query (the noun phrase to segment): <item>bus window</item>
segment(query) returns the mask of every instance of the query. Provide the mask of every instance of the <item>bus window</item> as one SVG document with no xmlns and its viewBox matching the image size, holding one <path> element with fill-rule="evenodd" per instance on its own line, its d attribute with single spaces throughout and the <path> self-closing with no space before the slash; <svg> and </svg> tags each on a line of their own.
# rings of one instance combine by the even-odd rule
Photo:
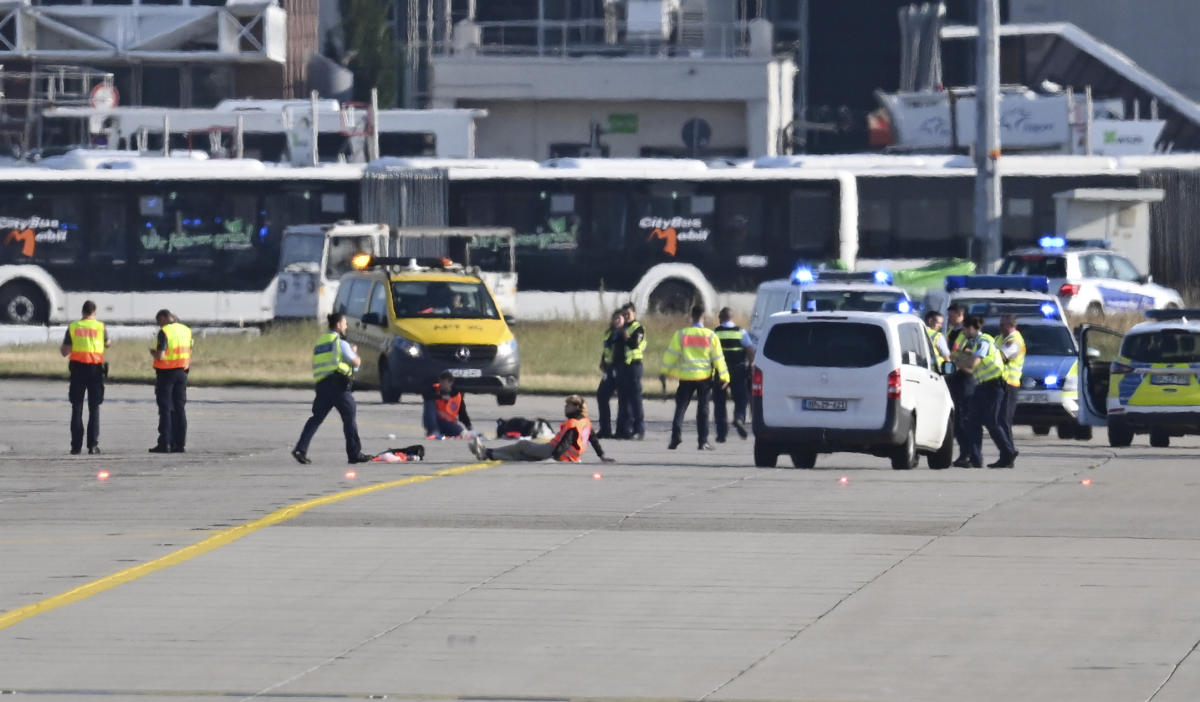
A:
<svg viewBox="0 0 1200 702">
<path fill-rule="evenodd" d="M 626 243 L 626 233 L 629 214 L 627 196 L 620 191 L 599 190 L 591 193 L 590 215 L 586 245 L 591 250 L 624 250 Z"/>
<path fill-rule="evenodd" d="M 838 241 L 837 230 L 837 221 L 834 198 L 827 192 L 821 191 L 795 189 L 789 195 L 789 228 L 791 235 L 791 248 L 802 255 L 817 258 L 827 258 L 838 253 L 832 250 L 834 243 Z"/>
<path fill-rule="evenodd" d="M 739 255 L 758 253 L 762 252 L 762 234 L 765 228 L 764 215 L 764 195 L 753 192 L 727 192 L 720 195 L 719 225 L 715 237 L 715 248 L 723 255 L 735 257 Z"/>
<path fill-rule="evenodd" d="M 33 191 L 17 190 L 0 199 L 0 241 L 3 245 L 1 257 L 2 262 L 19 264 L 32 263 L 58 269 L 77 266 L 84 248 L 82 220 L 82 207 L 77 198 L 64 195 L 51 195 Z"/>
</svg>

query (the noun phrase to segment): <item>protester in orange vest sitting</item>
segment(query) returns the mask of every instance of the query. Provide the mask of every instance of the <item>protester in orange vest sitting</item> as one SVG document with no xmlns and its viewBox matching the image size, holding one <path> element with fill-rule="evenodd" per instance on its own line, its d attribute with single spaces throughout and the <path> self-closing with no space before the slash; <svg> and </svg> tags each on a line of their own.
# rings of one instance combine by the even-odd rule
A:
<svg viewBox="0 0 1200 702">
<path fill-rule="evenodd" d="M 98 438 L 99 432 L 99 405 L 103 402 L 105 370 L 104 350 L 111 346 L 111 340 L 107 337 L 104 324 L 96 319 L 97 305 L 89 299 L 82 306 L 82 318 L 70 324 L 60 349 L 62 355 L 69 358 L 70 383 L 68 395 L 72 410 L 70 423 L 71 439 L 70 453 L 76 455 L 81 454 L 84 437 L 84 428 L 82 418 L 84 398 L 86 394 L 88 408 L 87 443 L 88 454 L 99 454 Z"/>
<path fill-rule="evenodd" d="M 551 458 L 565 462 L 579 462 L 589 443 L 603 462 L 615 462 L 613 458 L 605 456 L 599 441 L 593 433 L 584 400 L 578 394 L 566 398 L 564 412 L 566 419 L 560 426 L 555 436 L 548 442 L 524 439 L 509 445 L 493 449 L 486 448 L 478 435 L 472 437 L 470 444 L 471 452 L 480 460 L 540 461 Z"/>
<path fill-rule="evenodd" d="M 449 371 L 443 371 L 424 394 L 423 422 L 427 439 L 440 439 L 471 434 L 472 426 L 465 404 L 463 394 L 454 388 L 454 378 Z"/>
<path fill-rule="evenodd" d="M 167 309 L 162 309 L 156 315 L 156 322 L 160 327 L 155 348 L 149 350 L 156 373 L 155 395 L 159 413 L 158 440 L 155 446 L 149 449 L 149 453 L 185 453 L 187 425 L 185 409 L 187 381 L 193 342 L 190 328 L 178 322 L 177 318 Z"/>
</svg>

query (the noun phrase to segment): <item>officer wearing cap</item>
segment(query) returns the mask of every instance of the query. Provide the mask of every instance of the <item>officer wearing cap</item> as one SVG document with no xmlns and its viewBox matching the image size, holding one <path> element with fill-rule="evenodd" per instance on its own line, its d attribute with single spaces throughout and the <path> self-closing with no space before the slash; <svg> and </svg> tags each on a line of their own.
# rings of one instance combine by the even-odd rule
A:
<svg viewBox="0 0 1200 702">
<path fill-rule="evenodd" d="M 967 430 L 968 449 L 967 460 L 971 467 L 982 467 L 982 429 L 986 427 L 1000 454 L 999 460 L 988 465 L 989 468 L 1013 468 L 1016 452 L 1008 435 L 1003 428 L 1005 407 L 1004 361 L 995 340 L 989 335 L 982 332 L 983 320 L 978 315 L 965 318 L 963 330 L 967 340 L 961 350 L 952 353 L 956 365 L 971 372 L 976 384 L 971 404 L 970 420 Z"/>
</svg>

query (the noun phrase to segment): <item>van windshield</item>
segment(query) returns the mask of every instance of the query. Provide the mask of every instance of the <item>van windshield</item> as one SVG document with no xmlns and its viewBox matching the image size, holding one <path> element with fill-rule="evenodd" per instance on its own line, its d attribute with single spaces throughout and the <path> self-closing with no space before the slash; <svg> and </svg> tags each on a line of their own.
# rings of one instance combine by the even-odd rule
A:
<svg viewBox="0 0 1200 702">
<path fill-rule="evenodd" d="M 290 233 L 283 239 L 281 247 L 279 270 L 295 270 L 299 268 L 309 268 L 316 273 L 322 257 L 324 246 L 324 236 L 319 234 L 300 234 Z"/>
<path fill-rule="evenodd" d="M 781 323 L 771 328 L 763 347 L 763 355 L 768 359 L 787 366 L 802 366 L 856 368 L 870 367 L 887 361 L 889 356 L 888 342 L 882 327 L 873 324 L 813 321 L 809 322 Z"/>
<path fill-rule="evenodd" d="M 824 290 L 822 291 L 804 291 L 802 301 L 802 308 L 806 311 L 857 311 L 878 312 L 882 311 L 897 312 L 899 303 L 906 298 L 900 291 L 856 291 Z"/>
<path fill-rule="evenodd" d="M 474 318 L 499 319 L 499 314 L 485 285 L 481 283 L 434 281 L 395 281 L 391 284 L 394 309 L 397 317 Z"/>
<path fill-rule="evenodd" d="M 1182 329 L 1169 329 L 1150 333 L 1127 336 L 1122 344 L 1120 354 L 1131 361 L 1145 363 L 1200 363 L 1200 333 Z"/>
</svg>

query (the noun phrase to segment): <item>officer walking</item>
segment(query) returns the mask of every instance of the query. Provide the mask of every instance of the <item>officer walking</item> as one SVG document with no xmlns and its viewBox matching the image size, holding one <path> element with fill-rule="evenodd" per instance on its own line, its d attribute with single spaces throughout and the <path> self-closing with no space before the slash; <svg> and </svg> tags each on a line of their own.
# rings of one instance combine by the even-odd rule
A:
<svg viewBox="0 0 1200 702">
<path fill-rule="evenodd" d="M 597 389 L 597 401 L 599 430 L 596 434 L 597 438 L 613 438 L 610 402 L 614 394 L 618 394 L 618 431 L 621 427 L 621 421 L 626 420 L 625 413 L 620 404 L 620 396 L 618 392 L 618 366 L 624 365 L 625 351 L 625 340 L 623 332 L 625 325 L 625 317 L 623 311 L 619 309 L 612 314 L 609 327 L 604 333 L 600 365 L 601 379 Z"/>
<path fill-rule="evenodd" d="M 352 464 L 370 461 L 372 456 L 363 455 L 356 424 L 356 404 L 351 391 L 351 374 L 362 365 L 356 347 L 343 339 L 347 329 L 345 314 L 333 313 L 327 316 L 328 332 L 318 339 L 313 351 L 313 375 L 316 382 L 316 395 L 312 407 L 312 414 L 305 424 L 299 439 L 292 453 L 293 459 L 302 464 L 310 464 L 311 460 L 307 456 L 307 450 L 318 428 L 331 410 L 336 408 L 341 416 L 348 462 Z"/>
<path fill-rule="evenodd" d="M 999 349 L 1005 364 L 1004 377 L 1006 387 L 1005 406 L 1003 415 L 1005 428 L 1010 444 L 1016 446 L 1013 438 L 1013 422 L 1026 354 L 1026 346 L 1024 338 L 1018 328 L 1016 314 L 1003 314 L 1000 320 L 1000 332 Z M 1015 459 L 1018 452 L 1014 449 L 1013 455 Z"/>
<path fill-rule="evenodd" d="M 713 402 L 716 431 L 716 442 L 721 443 L 725 442 L 727 434 L 727 417 L 726 396 L 731 394 L 733 403 L 733 418 L 732 425 L 742 439 L 746 439 L 749 435 L 744 425 L 748 402 L 748 368 L 754 357 L 753 345 L 748 333 L 733 323 L 731 309 L 725 306 L 718 314 L 719 325 L 713 330 L 720 343 L 729 373 L 730 379 L 728 386 L 713 384 Z"/>
<path fill-rule="evenodd" d="M 708 430 L 708 409 L 711 389 L 714 378 L 724 387 L 731 381 L 719 338 L 704 324 L 704 307 L 695 305 L 691 311 L 692 325 L 675 332 L 664 355 L 661 378 L 664 383 L 667 376 L 679 379 L 675 400 L 675 410 L 669 449 L 676 449 L 681 442 L 682 425 L 687 408 L 693 395 L 698 395 L 697 421 L 698 445 L 699 450 L 713 450 L 712 445 L 707 442 Z"/>
<path fill-rule="evenodd" d="M 988 465 L 989 468 L 1012 468 L 1017 454 L 1003 426 L 1005 406 L 1004 362 L 997 345 L 991 336 L 982 332 L 983 319 L 973 315 L 964 321 L 963 332 L 967 339 L 962 349 L 953 354 L 956 364 L 971 371 L 976 383 L 974 394 L 971 403 L 970 422 L 967 430 L 969 445 L 967 459 L 971 467 L 982 467 L 982 428 L 986 427 L 1000 454 L 999 460 Z"/>
<path fill-rule="evenodd" d="M 622 308 L 625 318 L 625 323 L 622 334 L 625 343 L 623 364 L 616 364 L 618 384 L 618 413 L 615 439 L 643 439 L 645 432 L 642 391 L 643 359 L 646 347 L 645 327 L 637 320 L 636 309 L 632 302 L 627 302 Z"/>
<path fill-rule="evenodd" d="M 971 467 L 970 455 L 972 443 L 968 440 L 970 426 L 971 404 L 975 388 L 974 375 L 969 369 L 957 367 L 956 372 L 946 379 L 955 409 L 955 436 L 959 449 L 959 455 L 952 464 L 957 467 Z M 965 307 L 957 302 L 949 306 L 947 313 L 947 325 L 949 329 L 947 336 L 947 345 L 950 352 L 949 356 L 953 361 L 955 352 L 961 351 L 967 340 L 963 327 Z"/>
<path fill-rule="evenodd" d="M 69 325 L 60 349 L 62 355 L 69 358 L 69 370 L 70 376 L 68 397 L 71 405 L 71 418 L 70 423 L 71 441 L 70 454 L 77 455 L 81 453 L 84 439 L 84 428 L 82 419 L 84 399 L 86 394 L 88 410 L 87 447 L 89 455 L 102 453 L 98 445 L 99 427 L 99 406 L 103 402 L 105 373 L 104 355 L 105 349 L 111 346 L 111 340 L 106 336 L 104 324 L 96 319 L 97 305 L 88 299 L 82 306 L 82 318 Z"/>
<path fill-rule="evenodd" d="M 149 350 L 156 374 L 155 394 L 159 415 L 157 444 L 149 449 L 149 453 L 185 453 L 187 426 L 185 405 L 188 375 L 193 344 L 193 337 L 190 328 L 182 324 L 168 309 L 162 309 L 156 315 L 156 322 L 160 327 L 155 348 Z"/>
</svg>

